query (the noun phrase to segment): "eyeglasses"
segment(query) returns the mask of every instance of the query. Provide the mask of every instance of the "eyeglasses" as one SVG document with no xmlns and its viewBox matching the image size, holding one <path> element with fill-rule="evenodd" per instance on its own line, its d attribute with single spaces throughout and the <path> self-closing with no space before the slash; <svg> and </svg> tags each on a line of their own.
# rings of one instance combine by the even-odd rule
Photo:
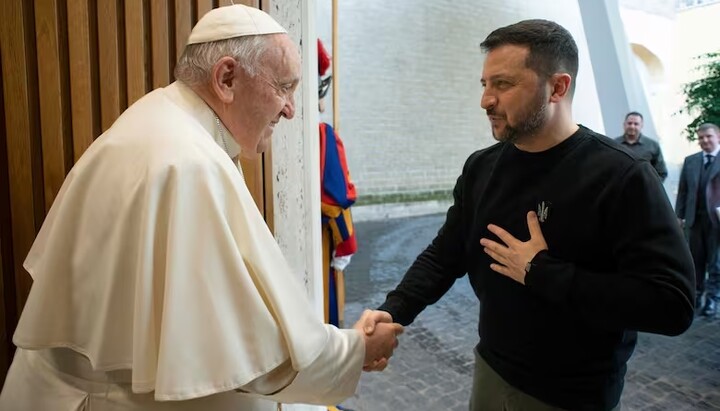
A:
<svg viewBox="0 0 720 411">
<path fill-rule="evenodd" d="M 332 75 L 330 75 L 323 79 L 320 79 L 319 84 L 319 99 L 321 99 L 325 97 L 329 89 L 331 82 L 332 79 Z"/>
</svg>

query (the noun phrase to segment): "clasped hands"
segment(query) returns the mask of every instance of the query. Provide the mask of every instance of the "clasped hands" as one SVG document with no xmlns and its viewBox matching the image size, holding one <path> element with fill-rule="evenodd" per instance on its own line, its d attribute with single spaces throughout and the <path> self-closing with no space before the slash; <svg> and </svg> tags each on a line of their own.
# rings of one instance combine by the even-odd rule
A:
<svg viewBox="0 0 720 411">
<path fill-rule="evenodd" d="M 525 285 L 526 265 L 542 250 L 547 250 L 548 246 L 543 236 L 536 212 L 530 211 L 527 215 L 527 222 L 531 238 L 526 243 L 519 240 L 502 228 L 491 223 L 488 227 L 489 231 L 496 235 L 502 243 L 485 238 L 479 240 L 484 250 L 495 262 L 490 265 L 491 269 Z M 397 336 L 403 333 L 404 329 L 400 324 L 393 323 L 392 316 L 387 312 L 376 310 L 365 310 L 360 318 L 353 327 L 364 336 L 366 350 L 363 371 L 382 371 L 387 367 L 388 361 L 398 344 Z"/>
<path fill-rule="evenodd" d="M 389 360 L 398 344 L 397 336 L 403 333 L 404 329 L 400 324 L 394 323 L 390 314 L 384 311 L 374 310 L 365 310 L 358 321 L 354 324 L 353 328 L 363 335 L 365 342 L 365 358 L 363 366 L 364 371 L 383 371 L 387 365 Z"/>
</svg>

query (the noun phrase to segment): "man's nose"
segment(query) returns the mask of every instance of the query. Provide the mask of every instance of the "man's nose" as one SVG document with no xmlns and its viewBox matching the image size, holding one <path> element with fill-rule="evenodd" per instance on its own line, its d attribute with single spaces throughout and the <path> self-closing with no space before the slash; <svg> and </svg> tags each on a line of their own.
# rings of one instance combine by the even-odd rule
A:
<svg viewBox="0 0 720 411">
<path fill-rule="evenodd" d="M 496 97 L 485 92 L 483 92 L 481 99 L 481 107 L 486 110 L 495 106 L 496 102 Z"/>
<path fill-rule="evenodd" d="M 281 110 L 281 115 L 287 119 L 291 119 L 294 117 L 295 111 L 295 105 L 294 94 L 288 97 L 282 111 Z"/>
</svg>

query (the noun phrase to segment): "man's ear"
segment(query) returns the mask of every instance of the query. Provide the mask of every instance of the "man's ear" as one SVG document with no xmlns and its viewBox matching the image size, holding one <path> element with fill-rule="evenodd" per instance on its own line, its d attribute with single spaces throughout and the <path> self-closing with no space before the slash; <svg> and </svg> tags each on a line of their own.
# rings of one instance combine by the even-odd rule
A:
<svg viewBox="0 0 720 411">
<path fill-rule="evenodd" d="M 211 89 L 223 104 L 228 104 L 232 103 L 234 99 L 234 95 L 238 80 L 237 73 L 238 64 L 236 60 L 229 56 L 225 56 L 218 60 L 212 68 L 211 79 Z"/>
<path fill-rule="evenodd" d="M 571 83 L 573 78 L 567 73 L 556 73 L 551 76 L 550 81 L 551 89 L 550 102 L 558 102 L 565 98 L 570 91 Z"/>
</svg>

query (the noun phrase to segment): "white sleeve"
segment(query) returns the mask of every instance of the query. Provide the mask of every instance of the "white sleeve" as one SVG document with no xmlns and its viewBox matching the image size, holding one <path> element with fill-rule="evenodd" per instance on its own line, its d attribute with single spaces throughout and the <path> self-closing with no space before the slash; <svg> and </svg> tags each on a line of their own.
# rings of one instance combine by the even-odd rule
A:
<svg viewBox="0 0 720 411">
<path fill-rule="evenodd" d="M 325 325 L 326 329 L 329 334 L 327 345 L 315 361 L 300 372 L 293 370 L 289 362 L 283 363 L 280 367 L 242 387 L 238 390 L 249 393 L 259 395 L 272 400 L 285 403 L 303 403 L 323 405 L 336 404 L 353 395 L 357 387 L 363 366 L 365 351 L 364 338 L 354 329 L 338 329 L 330 325 Z"/>
</svg>

